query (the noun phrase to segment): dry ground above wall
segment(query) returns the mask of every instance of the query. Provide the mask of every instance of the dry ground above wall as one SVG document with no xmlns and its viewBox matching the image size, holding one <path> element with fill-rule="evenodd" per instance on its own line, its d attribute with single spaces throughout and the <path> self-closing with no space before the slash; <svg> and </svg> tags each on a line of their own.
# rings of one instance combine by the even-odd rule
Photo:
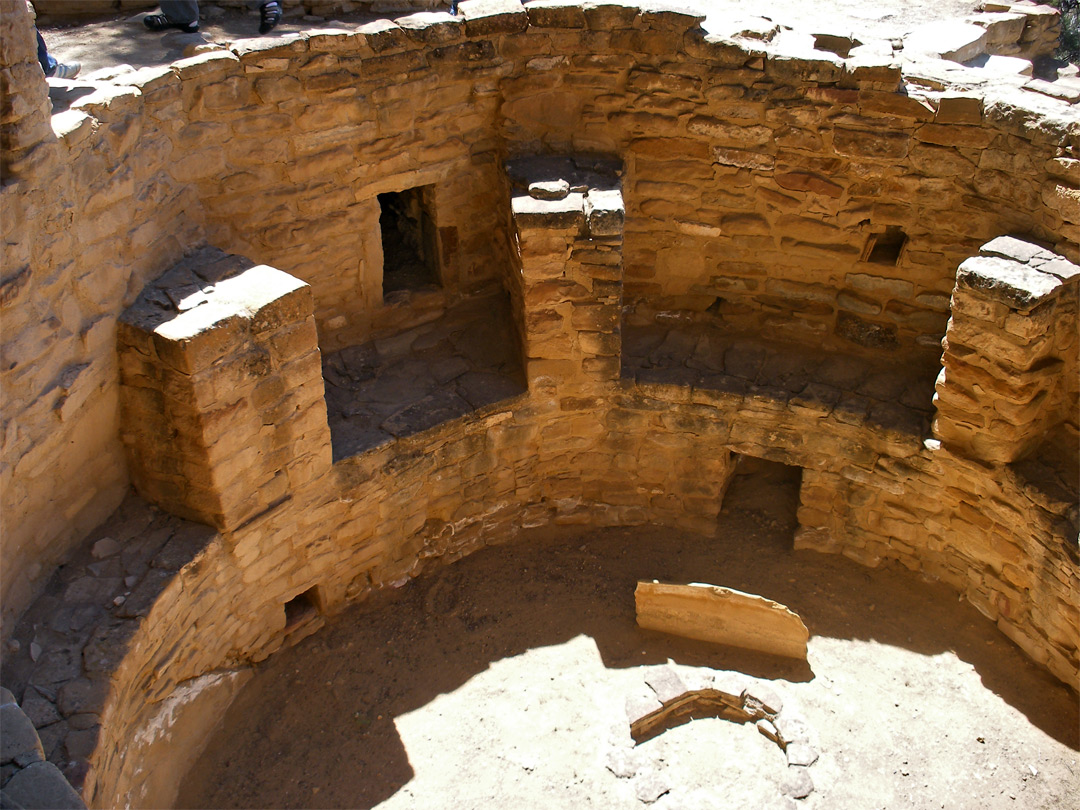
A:
<svg viewBox="0 0 1080 810">
<path fill-rule="evenodd" d="M 668 731 L 620 757 L 627 733 L 623 703 L 650 667 L 667 662 L 759 675 L 782 693 L 785 709 L 804 716 L 821 757 L 809 770 L 816 787 L 802 808 L 1068 808 L 1080 804 L 1076 697 L 1031 663 L 985 619 L 949 591 L 899 569 L 865 569 L 838 557 L 791 551 L 797 472 L 749 461 L 759 475 L 737 477 L 728 493 L 718 541 L 663 529 L 564 530 L 530 536 L 511 546 L 487 549 L 387 596 L 383 604 L 355 606 L 317 635 L 268 661 L 229 709 L 221 729 L 185 781 L 179 802 L 182 807 L 628 807 L 641 806 L 637 792 L 670 788 L 654 808 L 793 808 L 780 789 L 787 770 L 783 754 L 752 727 L 707 718 Z M 634 625 L 633 588 L 637 578 L 714 582 L 765 594 L 798 609 L 810 629 L 809 668 L 639 631 Z"/>
<path fill-rule="evenodd" d="M 108 73 L 120 65 L 139 67 L 168 64 L 183 57 L 185 47 L 202 41 L 224 43 L 257 35 L 258 12 L 245 14 L 233 9 L 222 9 L 203 2 L 201 28 L 199 35 L 184 35 L 177 31 L 161 34 L 148 32 L 140 21 L 145 12 L 96 18 L 90 21 L 42 25 L 44 36 L 54 56 L 63 61 L 79 61 L 83 66 L 83 78 L 97 71 Z M 981 3 L 976 0 L 883 0 L 869 4 L 860 0 L 762 0 L 749 6 L 741 0 L 688 0 L 675 4 L 704 9 L 710 16 L 704 25 L 707 29 L 711 19 L 726 20 L 763 16 L 800 30 L 881 38 L 899 37 L 922 23 L 937 20 L 959 18 L 973 12 Z M 275 30 L 273 37 L 340 22 L 352 27 L 375 18 L 400 16 L 394 12 L 383 14 L 355 13 L 338 15 L 329 20 L 288 16 Z"/>
</svg>

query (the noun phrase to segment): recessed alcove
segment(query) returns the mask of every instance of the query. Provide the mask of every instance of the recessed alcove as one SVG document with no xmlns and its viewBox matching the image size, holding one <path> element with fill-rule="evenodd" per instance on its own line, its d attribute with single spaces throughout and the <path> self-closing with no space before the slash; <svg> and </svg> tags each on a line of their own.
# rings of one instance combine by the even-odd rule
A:
<svg viewBox="0 0 1080 810">
<path fill-rule="evenodd" d="M 717 326 L 663 321 L 649 326 L 623 327 L 622 377 L 640 382 L 690 385 L 752 408 L 755 402 L 771 401 L 777 407 L 812 413 L 841 422 L 866 422 L 919 439 L 928 434 L 935 380 L 939 366 L 935 358 L 912 353 L 906 361 L 838 353 L 810 346 L 746 335 L 734 335 Z"/>
<path fill-rule="evenodd" d="M 498 291 L 467 299 L 446 309 L 439 317 L 408 330 L 324 355 L 323 374 L 334 460 L 339 460 L 444 423 L 524 393 L 525 389 L 508 296 Z"/>
<path fill-rule="evenodd" d="M 908 240 L 902 228 L 895 226 L 889 226 L 882 232 L 871 234 L 868 238 L 863 253 L 862 260 L 868 263 L 889 266 L 895 266 L 899 264 Z"/>
<path fill-rule="evenodd" d="M 318 614 L 321 598 L 317 586 L 309 589 L 288 600 L 284 606 L 285 617 L 286 621 L 285 626 L 286 632 L 293 630 L 299 625 L 309 620 Z"/>
</svg>

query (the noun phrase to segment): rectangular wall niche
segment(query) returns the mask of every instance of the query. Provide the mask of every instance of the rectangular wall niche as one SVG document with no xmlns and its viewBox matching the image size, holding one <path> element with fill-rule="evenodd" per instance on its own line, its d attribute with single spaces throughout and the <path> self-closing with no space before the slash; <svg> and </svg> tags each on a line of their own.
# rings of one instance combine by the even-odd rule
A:
<svg viewBox="0 0 1080 810">
<path fill-rule="evenodd" d="M 438 244 L 434 213 L 434 186 L 429 185 L 396 192 L 377 194 L 380 207 L 380 224 L 383 252 L 383 299 L 392 293 L 437 288 L 441 286 L 441 276 L 438 261 Z"/>
<path fill-rule="evenodd" d="M 321 595 L 318 590 L 318 585 L 313 587 L 289 600 L 284 606 L 286 621 L 286 630 L 290 631 L 306 621 L 313 618 L 321 612 Z"/>
<path fill-rule="evenodd" d="M 901 228 L 894 226 L 888 226 L 884 232 L 871 234 L 864 249 L 861 261 L 882 265 L 893 266 L 898 265 L 908 238 Z"/>
</svg>

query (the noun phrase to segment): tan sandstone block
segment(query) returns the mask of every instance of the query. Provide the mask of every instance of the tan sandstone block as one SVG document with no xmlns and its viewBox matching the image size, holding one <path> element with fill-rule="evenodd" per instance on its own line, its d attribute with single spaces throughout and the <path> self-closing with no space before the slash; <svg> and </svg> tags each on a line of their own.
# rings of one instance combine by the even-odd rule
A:
<svg viewBox="0 0 1080 810">
<path fill-rule="evenodd" d="M 696 583 L 685 585 L 639 581 L 635 593 L 638 626 L 700 640 L 740 647 L 783 656 L 806 659 L 808 631 L 800 617 L 784 606 L 760 596 L 710 584 Z"/>
</svg>

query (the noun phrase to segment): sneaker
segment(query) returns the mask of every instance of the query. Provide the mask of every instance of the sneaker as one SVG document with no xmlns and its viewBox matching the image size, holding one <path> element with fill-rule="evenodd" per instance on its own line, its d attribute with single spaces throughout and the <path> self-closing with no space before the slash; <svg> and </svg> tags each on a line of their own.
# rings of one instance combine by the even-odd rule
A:
<svg viewBox="0 0 1080 810">
<path fill-rule="evenodd" d="M 199 29 L 199 25 L 198 21 L 187 23 L 172 22 L 163 14 L 154 14 L 143 18 L 143 22 L 146 27 L 153 31 L 162 31 L 170 29 L 177 29 L 185 33 L 197 33 Z"/>
<path fill-rule="evenodd" d="M 260 19 L 259 34 L 266 34 L 276 27 L 282 17 L 282 9 L 280 3 L 275 0 L 271 0 L 271 2 L 264 3 L 260 8 Z"/>
<path fill-rule="evenodd" d="M 81 64 L 76 61 L 71 63 L 57 63 L 55 68 L 50 78 L 65 79 L 71 79 L 77 76 L 81 69 Z"/>
</svg>

